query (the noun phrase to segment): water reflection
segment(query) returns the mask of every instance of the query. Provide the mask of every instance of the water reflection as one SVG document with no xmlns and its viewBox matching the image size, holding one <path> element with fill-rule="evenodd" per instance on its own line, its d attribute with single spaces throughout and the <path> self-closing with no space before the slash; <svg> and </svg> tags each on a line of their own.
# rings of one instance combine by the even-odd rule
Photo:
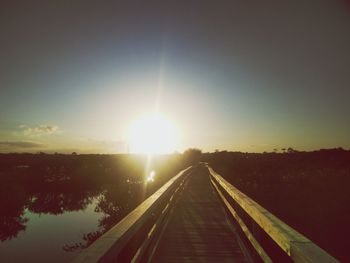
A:
<svg viewBox="0 0 350 263">
<path fill-rule="evenodd" d="M 148 176 L 147 178 L 147 182 L 153 182 L 154 180 L 155 175 L 156 175 L 155 171 L 152 170 Z"/>
<path fill-rule="evenodd" d="M 180 169 L 180 159 L 176 156 L 159 157 L 152 165 L 154 169 L 150 175 L 153 183 L 146 185 L 144 176 L 145 158 L 141 156 L 137 157 L 131 157 L 126 155 L 114 156 L 89 155 L 83 156 L 51 155 L 16 155 L 0 155 L 0 241 L 0 252 L 6 251 L 7 255 L 15 255 L 18 251 L 23 252 L 27 242 L 40 242 L 31 238 L 27 241 L 16 242 L 20 237 L 28 235 L 27 226 L 47 216 L 45 228 L 57 232 L 56 238 L 61 242 L 60 248 L 52 248 L 60 251 L 59 253 L 75 252 L 86 247 L 107 230 L 114 225 L 139 204 L 142 200 L 153 192 Z M 95 226 L 86 231 L 86 219 L 97 217 Z M 41 260 L 46 257 L 39 246 L 38 251 Z M 65 229 L 68 225 L 74 233 L 70 233 L 65 236 Z M 41 225 L 34 225 L 33 232 L 40 232 Z M 65 216 L 64 223 L 56 221 L 52 218 L 59 218 Z M 61 255 L 56 260 L 60 262 L 68 257 Z M 154 181 L 155 169 L 159 176 Z M 9 242 L 14 244 L 13 246 L 3 246 Z M 61 229 L 57 228 L 57 224 L 61 224 Z M 21 257 L 26 258 L 25 252 Z M 4 258 L 0 254 L 0 261 Z M 78 237 L 72 239 L 72 235 Z M 10 247 L 14 251 L 9 251 Z"/>
</svg>

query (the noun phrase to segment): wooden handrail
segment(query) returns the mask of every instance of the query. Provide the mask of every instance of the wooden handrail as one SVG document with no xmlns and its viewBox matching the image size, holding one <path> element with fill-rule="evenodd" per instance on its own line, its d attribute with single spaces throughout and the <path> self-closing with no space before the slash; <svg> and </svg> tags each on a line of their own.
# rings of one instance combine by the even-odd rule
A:
<svg viewBox="0 0 350 263">
<path fill-rule="evenodd" d="M 268 211 L 246 195 L 240 191 L 213 170 L 211 167 L 207 166 L 209 170 L 211 178 L 224 189 L 229 196 L 262 228 L 275 242 L 281 249 L 287 253 L 294 262 L 323 263 L 323 262 L 332 263 L 339 262 L 334 258 L 307 238 L 286 224 Z M 232 206 L 229 208 L 233 209 Z"/>
<path fill-rule="evenodd" d="M 161 203 L 169 196 L 168 193 L 172 192 L 176 187 L 188 173 L 191 167 L 189 167 L 179 173 L 165 184 L 157 191 L 143 202 L 116 225 L 105 233 L 87 248 L 81 251 L 78 255 L 72 262 L 75 263 L 85 263 L 108 262 L 116 262 L 119 254 L 125 246 L 144 224 L 153 214 Z"/>
</svg>

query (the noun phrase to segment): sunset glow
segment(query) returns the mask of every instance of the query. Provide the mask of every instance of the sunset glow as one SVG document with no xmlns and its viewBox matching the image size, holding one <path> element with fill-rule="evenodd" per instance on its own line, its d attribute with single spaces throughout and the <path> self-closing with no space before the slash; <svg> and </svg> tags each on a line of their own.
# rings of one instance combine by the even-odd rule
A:
<svg viewBox="0 0 350 263">
<path fill-rule="evenodd" d="M 152 154 L 160 154 L 169 153 L 174 152 L 177 146 L 178 138 L 177 130 L 173 124 L 169 120 L 162 116 L 158 114 L 154 114 L 140 118 L 133 122 L 128 135 L 129 139 L 128 139 L 131 153 Z"/>
</svg>

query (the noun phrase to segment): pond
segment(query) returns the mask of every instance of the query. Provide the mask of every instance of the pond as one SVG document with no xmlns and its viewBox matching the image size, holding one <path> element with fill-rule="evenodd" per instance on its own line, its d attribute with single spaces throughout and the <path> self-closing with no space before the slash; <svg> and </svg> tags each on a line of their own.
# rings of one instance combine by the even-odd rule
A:
<svg viewBox="0 0 350 263">
<path fill-rule="evenodd" d="M 95 212 L 95 208 L 98 202 L 96 198 L 86 208 L 79 211 L 65 212 L 59 215 L 33 213 L 26 208 L 22 217 L 26 223 L 18 225 L 21 229 L 16 237 L 11 239 L 7 239 L 2 242 L 0 246 L 0 254 L 1 262 L 64 262 L 70 261 L 79 250 L 78 248 L 67 253 L 66 248 L 67 244 L 73 244 L 81 242 L 84 234 L 93 231 L 97 231 L 99 222 L 103 216 L 103 212 Z M 6 232 L 1 232 L 2 237 L 6 237 Z"/>
<path fill-rule="evenodd" d="M 22 155 L 0 155 L 0 177 L 1 181 L 0 190 L 0 262 L 68 262 L 75 257 L 77 253 L 88 246 L 95 240 L 124 217 L 146 198 L 182 168 L 177 157 L 171 156 L 154 159 L 151 165 L 146 157 L 110 156 Z"/>
</svg>

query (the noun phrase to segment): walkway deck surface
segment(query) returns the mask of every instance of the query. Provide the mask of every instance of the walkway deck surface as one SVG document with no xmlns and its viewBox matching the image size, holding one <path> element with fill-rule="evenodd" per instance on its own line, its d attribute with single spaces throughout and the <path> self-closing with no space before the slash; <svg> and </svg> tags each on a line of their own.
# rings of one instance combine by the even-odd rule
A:
<svg viewBox="0 0 350 263">
<path fill-rule="evenodd" d="M 208 171 L 205 167 L 198 167 L 192 174 L 182 196 L 176 205 L 172 214 L 169 222 L 161 238 L 151 262 L 236 262 L 249 262 L 244 254 L 237 235 L 226 218 L 223 206 L 219 198 L 210 182 Z"/>
</svg>

